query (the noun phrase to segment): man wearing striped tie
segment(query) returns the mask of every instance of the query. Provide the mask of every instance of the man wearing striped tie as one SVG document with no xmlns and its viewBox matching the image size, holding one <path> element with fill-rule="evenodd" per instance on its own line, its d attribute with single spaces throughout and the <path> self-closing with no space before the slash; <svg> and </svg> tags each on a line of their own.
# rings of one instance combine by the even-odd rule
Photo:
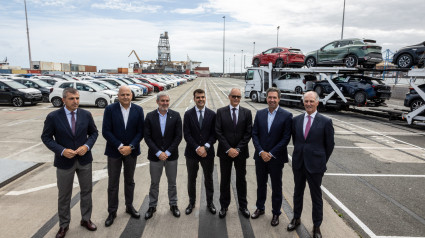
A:
<svg viewBox="0 0 425 238">
<path fill-rule="evenodd" d="M 307 181 L 309 185 L 313 207 L 312 219 L 313 217 L 313 238 L 321 238 L 320 226 L 323 219 L 323 203 L 321 189 L 322 178 L 326 170 L 326 164 L 330 157 L 334 147 L 334 130 L 332 120 L 318 113 L 316 108 L 319 104 L 319 97 L 315 91 L 309 91 L 304 96 L 303 102 L 306 112 L 293 118 L 292 129 L 292 136 L 294 147 L 292 158 L 292 166 L 294 177 L 295 186 L 294 191 L 294 216 L 287 228 L 288 232 L 294 230 L 301 222 L 301 215 L 303 207 L 303 198 L 305 186 Z"/>
</svg>

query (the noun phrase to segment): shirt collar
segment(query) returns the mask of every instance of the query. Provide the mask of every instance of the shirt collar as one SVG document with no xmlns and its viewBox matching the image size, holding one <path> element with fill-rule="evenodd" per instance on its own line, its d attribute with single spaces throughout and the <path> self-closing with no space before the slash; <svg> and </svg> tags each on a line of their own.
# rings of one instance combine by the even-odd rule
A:
<svg viewBox="0 0 425 238">
<path fill-rule="evenodd" d="M 269 110 L 267 107 L 267 112 L 272 115 L 272 114 L 276 114 L 279 108 L 279 105 L 271 114 Z"/>
<path fill-rule="evenodd" d="M 70 112 L 66 107 L 65 105 L 64 107 L 65 112 L 67 115 L 71 114 L 71 110 Z M 77 114 L 78 107 L 75 111 L 74 109 L 75 114 Z"/>
<path fill-rule="evenodd" d="M 236 110 L 239 110 L 239 104 L 235 107 L 233 107 L 233 106 L 229 104 L 230 111 L 231 110 L 234 108 L 236 108 Z"/>
<path fill-rule="evenodd" d="M 157 108 L 157 113 L 161 116 L 163 116 L 159 111 Z M 168 112 L 168 108 L 167 111 L 164 116 L 167 115 Z"/>
<path fill-rule="evenodd" d="M 317 113 L 317 109 L 315 112 L 310 115 L 312 119 L 313 118 L 314 119 Z M 305 118 L 308 117 L 309 114 L 306 112 L 305 113 L 305 117 L 304 115 Z"/>
<path fill-rule="evenodd" d="M 198 111 L 204 112 L 206 107 L 205 106 L 201 109 L 197 109 L 199 108 L 196 106 L 195 107 L 196 112 L 200 112 Z"/>
<path fill-rule="evenodd" d="M 120 104 L 120 108 L 125 110 L 129 110 L 131 107 L 131 102 L 130 104 L 128 108 L 129 109 L 125 109 L 121 104 L 122 103 L 118 103 Z"/>
</svg>

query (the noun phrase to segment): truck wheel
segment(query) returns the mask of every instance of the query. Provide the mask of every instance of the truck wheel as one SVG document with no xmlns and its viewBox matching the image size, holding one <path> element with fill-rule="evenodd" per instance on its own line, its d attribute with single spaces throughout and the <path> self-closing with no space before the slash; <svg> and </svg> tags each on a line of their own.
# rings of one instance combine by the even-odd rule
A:
<svg viewBox="0 0 425 238">
<path fill-rule="evenodd" d="M 367 97 L 365 92 L 363 91 L 360 91 L 356 92 L 354 96 L 354 100 L 357 105 L 364 105 L 366 102 Z"/>
<path fill-rule="evenodd" d="M 412 101 L 410 105 L 411 111 L 413 111 L 419 108 L 424 105 L 424 101 L 420 99 L 416 99 Z"/>
<path fill-rule="evenodd" d="M 58 97 L 53 97 L 51 101 L 53 106 L 56 107 L 60 107 L 64 104 L 63 103 L 62 99 Z"/>
<path fill-rule="evenodd" d="M 22 107 L 24 104 L 23 99 L 20 97 L 14 97 L 12 100 L 13 106 L 18 107 Z"/>
<path fill-rule="evenodd" d="M 252 102 L 258 102 L 258 96 L 257 92 L 253 91 L 255 92 L 252 92 L 250 97 Z"/>
</svg>

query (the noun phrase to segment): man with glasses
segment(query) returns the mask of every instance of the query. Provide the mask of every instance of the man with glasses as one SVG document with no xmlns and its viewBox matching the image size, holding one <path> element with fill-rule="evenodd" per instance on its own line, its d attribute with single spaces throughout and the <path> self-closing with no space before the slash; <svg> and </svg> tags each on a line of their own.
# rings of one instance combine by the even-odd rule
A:
<svg viewBox="0 0 425 238">
<path fill-rule="evenodd" d="M 220 159 L 221 182 L 220 183 L 220 201 L 221 209 L 219 213 L 219 218 L 225 218 L 231 197 L 230 190 L 232 164 L 234 164 L 236 172 L 236 185 L 238 198 L 239 208 L 240 211 L 244 217 L 249 218 L 250 214 L 247 208 L 247 185 L 245 175 L 246 177 L 246 160 L 249 156 L 248 143 L 251 139 L 252 123 L 252 115 L 250 110 L 240 106 L 241 92 L 239 88 L 233 88 L 228 95 L 230 105 L 218 109 L 215 129 L 217 138 L 219 143 L 217 153 Z"/>
</svg>

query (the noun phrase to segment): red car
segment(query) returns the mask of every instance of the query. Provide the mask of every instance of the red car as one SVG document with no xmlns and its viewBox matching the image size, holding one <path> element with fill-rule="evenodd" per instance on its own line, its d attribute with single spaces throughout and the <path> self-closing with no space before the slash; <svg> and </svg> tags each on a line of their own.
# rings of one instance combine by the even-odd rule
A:
<svg viewBox="0 0 425 238">
<path fill-rule="evenodd" d="M 154 92 L 159 92 L 164 90 L 164 85 L 161 84 L 145 78 L 136 78 L 139 80 L 143 82 L 143 83 L 147 83 L 153 86 L 154 86 Z"/>
<path fill-rule="evenodd" d="M 271 62 L 275 68 L 291 67 L 301 67 L 304 65 L 304 61 L 305 57 L 301 50 L 293 48 L 275 47 L 254 56 L 252 62 L 253 67 L 258 67 L 261 65 L 267 65 Z"/>
</svg>

